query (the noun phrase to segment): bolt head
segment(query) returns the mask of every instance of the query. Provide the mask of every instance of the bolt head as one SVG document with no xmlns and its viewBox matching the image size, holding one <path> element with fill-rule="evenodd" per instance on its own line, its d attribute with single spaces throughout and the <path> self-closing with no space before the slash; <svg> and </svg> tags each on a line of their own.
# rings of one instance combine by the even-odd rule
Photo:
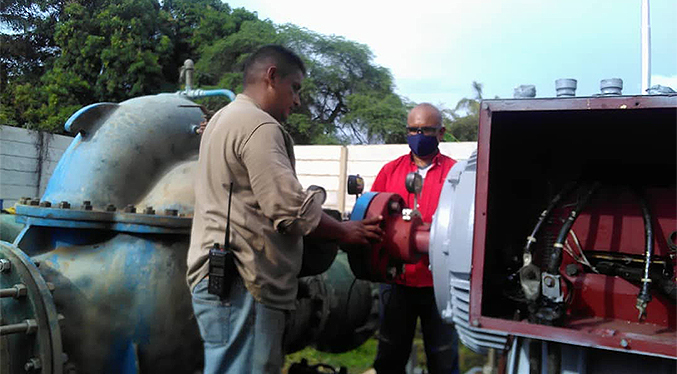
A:
<svg viewBox="0 0 677 374">
<path fill-rule="evenodd" d="M 630 345 L 629 344 L 627 340 L 625 339 L 621 339 L 620 343 L 621 347 L 626 348 Z"/>
<path fill-rule="evenodd" d="M 41 201 L 39 204 L 40 207 L 51 207 L 51 202 L 47 201 Z"/>
<path fill-rule="evenodd" d="M 11 269 L 11 263 L 9 260 L 5 259 L 0 259 L 0 273 L 2 273 L 9 272 Z"/>
<path fill-rule="evenodd" d="M 58 205 L 59 208 L 64 209 L 70 209 L 71 206 L 69 202 L 65 201 L 61 201 Z"/>
<path fill-rule="evenodd" d="M 555 281 L 551 276 L 550 278 L 549 276 L 544 278 L 544 282 L 547 287 L 553 287 L 555 283 Z"/>
<path fill-rule="evenodd" d="M 476 327 L 479 327 L 480 325 L 480 323 L 478 319 L 474 319 L 472 322 L 472 325 Z"/>
<path fill-rule="evenodd" d="M 40 204 L 39 200 L 35 200 L 29 199 L 28 202 L 29 205 L 34 206 L 38 206 Z"/>
<path fill-rule="evenodd" d="M 136 213 L 136 208 L 135 206 L 130 204 L 131 205 L 127 205 L 124 209 L 124 212 L 129 213 Z"/>
<path fill-rule="evenodd" d="M 572 263 L 566 266 L 566 271 L 567 275 L 571 276 L 575 276 L 579 273 L 579 269 L 577 265 Z"/>
<path fill-rule="evenodd" d="M 165 215 L 170 216 L 177 216 L 178 214 L 178 210 L 174 209 L 165 209 Z"/>
<path fill-rule="evenodd" d="M 143 210 L 144 214 L 148 214 L 151 215 L 155 214 L 155 212 L 152 206 L 148 206 Z"/>
<path fill-rule="evenodd" d="M 41 369 L 41 363 L 40 359 L 36 358 L 32 358 L 28 360 L 28 361 L 24 366 L 25 371 L 31 371 Z"/>
<path fill-rule="evenodd" d="M 106 207 L 106 211 L 111 212 L 113 212 L 117 210 L 116 206 L 112 204 L 108 204 Z"/>
</svg>

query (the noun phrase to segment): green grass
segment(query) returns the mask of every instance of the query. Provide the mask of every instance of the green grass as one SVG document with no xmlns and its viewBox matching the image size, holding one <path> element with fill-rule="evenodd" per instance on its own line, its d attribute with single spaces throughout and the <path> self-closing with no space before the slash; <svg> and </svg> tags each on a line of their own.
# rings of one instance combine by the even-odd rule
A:
<svg viewBox="0 0 677 374">
<path fill-rule="evenodd" d="M 362 345 L 354 350 L 349 352 L 336 354 L 320 352 L 312 348 L 307 348 L 292 354 L 286 355 L 286 362 L 283 371 L 285 374 L 291 364 L 300 361 L 304 358 L 308 360 L 308 365 L 314 365 L 320 363 L 329 365 L 337 369 L 342 366 L 345 366 L 350 374 L 360 374 L 372 367 L 373 361 L 376 355 L 378 342 L 375 338 L 371 338 Z"/>
<path fill-rule="evenodd" d="M 346 367 L 349 374 L 361 374 L 372 367 L 373 361 L 376 355 L 378 342 L 376 338 L 372 337 L 361 346 L 354 350 L 346 353 L 335 354 L 320 352 L 312 348 L 306 348 L 298 352 L 286 356 L 286 363 L 282 373 L 287 373 L 288 368 L 292 363 L 299 362 L 304 358 L 308 360 L 308 365 L 314 365 L 320 363 L 329 365 L 337 369 L 342 366 Z M 477 366 L 483 366 L 486 361 L 486 356 L 475 353 L 459 343 L 459 365 L 460 373 L 464 373 L 471 368 Z M 426 359 L 422 337 L 418 331 L 413 343 L 416 349 L 418 367 L 426 369 Z"/>
</svg>

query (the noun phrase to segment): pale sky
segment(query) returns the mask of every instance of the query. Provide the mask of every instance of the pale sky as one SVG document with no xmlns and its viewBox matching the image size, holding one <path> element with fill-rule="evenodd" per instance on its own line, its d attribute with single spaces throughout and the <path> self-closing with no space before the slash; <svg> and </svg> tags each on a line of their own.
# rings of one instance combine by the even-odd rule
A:
<svg viewBox="0 0 677 374">
<path fill-rule="evenodd" d="M 226 2 L 233 8 L 241 7 L 257 13 L 260 19 L 268 19 L 277 24 L 291 23 L 327 35 L 334 34 L 369 46 L 375 56 L 375 63 L 389 69 L 394 77 L 397 93 L 416 102 L 430 102 L 452 108 L 460 98 L 472 95 L 471 83 L 474 79 L 484 84 L 484 97 L 513 98 L 513 88 L 521 84 L 535 84 L 538 97 L 555 97 L 554 81 L 559 78 L 573 78 L 578 80 L 577 96 L 588 96 L 598 93 L 600 80 L 607 78 L 622 78 L 624 82 L 623 94 L 639 94 L 641 89 L 641 65 L 640 44 L 641 0 L 448 0 L 444 1 L 422 0 L 413 1 L 347 0 L 329 2 L 314 0 L 231 0 Z M 651 8 L 652 84 L 668 85 L 677 91 L 677 0 L 650 0 Z"/>
</svg>

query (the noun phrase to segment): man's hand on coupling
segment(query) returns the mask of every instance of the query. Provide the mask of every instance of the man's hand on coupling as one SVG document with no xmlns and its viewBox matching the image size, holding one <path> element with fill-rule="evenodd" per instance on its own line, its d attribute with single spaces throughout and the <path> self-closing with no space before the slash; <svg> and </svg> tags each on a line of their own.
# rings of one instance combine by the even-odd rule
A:
<svg viewBox="0 0 677 374">
<path fill-rule="evenodd" d="M 342 243 L 349 244 L 367 245 L 371 243 L 383 241 L 382 240 L 384 233 L 379 224 L 383 221 L 383 216 L 379 216 L 368 218 L 358 221 L 345 221 L 341 223 L 344 233 L 339 239 Z"/>
</svg>

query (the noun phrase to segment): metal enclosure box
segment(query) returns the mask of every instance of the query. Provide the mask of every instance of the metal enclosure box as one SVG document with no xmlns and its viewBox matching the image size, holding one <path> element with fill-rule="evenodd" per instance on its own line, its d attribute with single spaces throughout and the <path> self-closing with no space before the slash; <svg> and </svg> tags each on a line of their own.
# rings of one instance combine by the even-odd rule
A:
<svg viewBox="0 0 677 374">
<path fill-rule="evenodd" d="M 671 358 L 677 357 L 675 304 L 654 289 L 645 320 L 639 323 L 635 300 L 640 287 L 622 278 L 589 272 L 572 276 L 560 271 L 572 285 L 573 296 L 563 325 L 554 327 L 529 322 L 517 303 L 508 296 L 511 281 L 522 264 L 522 247 L 541 211 L 548 205 L 548 200 L 565 182 L 577 179 L 600 181 L 603 186 L 594 196 L 573 227 L 580 239 L 583 251 L 641 256 L 644 250 L 644 228 L 640 208 L 629 189 L 638 188 L 644 191 L 653 216 L 655 256 L 669 259 L 668 240 L 677 227 L 676 181 L 677 169 L 677 96 L 617 96 L 605 97 L 546 99 L 491 100 L 482 102 L 480 113 L 477 178 L 470 306 L 470 321 L 476 327 L 544 340 Z M 565 253 L 561 270 L 570 262 Z M 674 259 L 670 265 L 674 282 Z"/>
</svg>

